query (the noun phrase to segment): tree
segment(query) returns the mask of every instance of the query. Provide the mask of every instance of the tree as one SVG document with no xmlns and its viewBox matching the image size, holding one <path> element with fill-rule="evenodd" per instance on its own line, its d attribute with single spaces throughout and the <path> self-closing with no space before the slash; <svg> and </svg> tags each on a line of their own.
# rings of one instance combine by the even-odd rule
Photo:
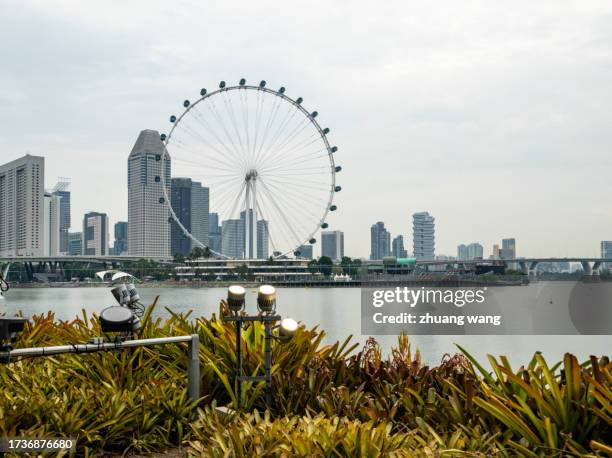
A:
<svg viewBox="0 0 612 458">
<path fill-rule="evenodd" d="M 198 246 L 193 248 L 189 255 L 189 259 L 193 260 L 206 257 L 205 254 L 205 250 L 202 248 Z"/>
<path fill-rule="evenodd" d="M 318 264 L 319 271 L 325 276 L 328 277 L 330 276 L 332 271 L 333 263 L 332 259 L 326 256 L 321 256 L 318 260 L 317 264 Z"/>
<path fill-rule="evenodd" d="M 183 254 L 179 253 L 175 253 L 173 256 L 173 262 L 177 264 L 181 264 L 185 262 L 185 257 Z"/>
</svg>

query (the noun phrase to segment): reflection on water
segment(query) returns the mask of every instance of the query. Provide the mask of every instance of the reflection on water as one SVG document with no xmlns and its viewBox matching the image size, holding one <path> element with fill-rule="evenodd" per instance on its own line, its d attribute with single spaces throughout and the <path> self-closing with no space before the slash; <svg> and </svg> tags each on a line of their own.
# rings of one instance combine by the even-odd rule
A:
<svg viewBox="0 0 612 458">
<path fill-rule="evenodd" d="M 582 360 L 593 354 L 609 354 L 612 338 L 607 336 L 412 336 L 411 340 L 421 351 L 424 360 L 431 364 L 437 363 L 445 353 L 455 353 L 457 343 L 482 360 L 486 354 L 507 355 L 513 364 L 518 365 L 527 363 L 535 351 L 542 351 L 548 360 L 559 360 L 565 352 L 572 352 Z M 277 311 L 283 316 L 289 316 L 311 327 L 318 326 L 327 333 L 326 343 L 341 340 L 352 334 L 355 341 L 363 344 L 367 337 L 360 334 L 360 290 L 356 288 L 284 288 L 277 291 L 278 304 Z M 12 289 L 7 293 L 6 300 L 9 314 L 21 310 L 26 316 L 53 311 L 57 319 L 69 320 L 80 314 L 83 307 L 89 312 L 97 312 L 116 303 L 108 288 L 31 288 L 27 289 Z M 140 288 L 139 292 L 144 303 L 151 303 L 158 294 L 159 298 L 156 316 L 169 316 L 166 307 L 176 312 L 194 311 L 193 316 L 208 316 L 218 311 L 219 301 L 227 292 L 222 288 Z M 387 352 L 396 340 L 396 336 L 376 336 L 378 341 Z M 247 310 L 255 313 L 255 290 L 247 289 Z"/>
</svg>

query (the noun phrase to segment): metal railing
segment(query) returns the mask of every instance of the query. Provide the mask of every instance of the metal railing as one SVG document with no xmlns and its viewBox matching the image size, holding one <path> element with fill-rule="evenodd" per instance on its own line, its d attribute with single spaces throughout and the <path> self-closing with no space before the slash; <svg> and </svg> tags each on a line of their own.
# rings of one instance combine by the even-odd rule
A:
<svg viewBox="0 0 612 458">
<path fill-rule="evenodd" d="M 188 364 L 187 373 L 189 398 L 193 401 L 197 401 L 200 396 L 200 373 L 199 350 L 199 337 L 196 333 L 191 335 L 121 341 L 79 344 L 43 347 L 21 348 L 4 351 L 0 351 L 0 363 L 10 363 L 12 359 L 23 357 L 41 357 L 52 355 L 73 353 L 77 354 L 84 353 L 90 353 L 104 351 L 119 351 L 130 348 L 146 346 L 170 344 L 186 342 L 190 342 L 188 350 Z"/>
</svg>

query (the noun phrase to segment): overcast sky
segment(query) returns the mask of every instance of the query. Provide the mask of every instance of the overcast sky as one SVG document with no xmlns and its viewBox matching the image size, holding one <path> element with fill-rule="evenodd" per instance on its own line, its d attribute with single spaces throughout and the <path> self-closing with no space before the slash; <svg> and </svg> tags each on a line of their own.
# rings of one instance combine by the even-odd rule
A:
<svg viewBox="0 0 612 458">
<path fill-rule="evenodd" d="M 84 211 L 106 211 L 113 222 L 127 218 L 127 157 L 140 129 L 168 130 L 168 116 L 180 111 L 182 100 L 195 97 L 201 87 L 213 87 L 222 79 L 230 82 L 267 80 L 271 87 L 286 86 L 288 95 L 304 97 L 307 109 L 320 111 L 319 121 L 331 128 L 330 140 L 340 148 L 336 158 L 343 168 L 338 180 L 344 190 L 336 196 L 339 209 L 329 220 L 330 228 L 344 231 L 346 255 L 369 256 L 371 224 L 382 219 L 394 236 L 403 233 L 411 253 L 411 214 L 428 210 L 436 219 L 436 254 L 455 255 L 458 243 L 481 242 L 487 257 L 503 237 L 516 237 L 518 256 L 599 256 L 599 241 L 612 238 L 612 1 L 448 1 L 444 2 L 372 1 L 247 2 L 23 1 L 0 1 L 0 163 L 28 153 L 46 156 L 46 184 L 50 188 L 59 176 L 72 177 L 73 230 L 79 230 Z"/>
</svg>

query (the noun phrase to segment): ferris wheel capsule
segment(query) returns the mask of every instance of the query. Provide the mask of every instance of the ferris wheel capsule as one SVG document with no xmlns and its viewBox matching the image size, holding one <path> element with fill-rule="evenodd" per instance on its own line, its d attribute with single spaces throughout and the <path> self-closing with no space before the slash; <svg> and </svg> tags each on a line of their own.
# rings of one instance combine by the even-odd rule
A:
<svg viewBox="0 0 612 458">
<path fill-rule="evenodd" d="M 221 81 L 219 84 L 219 88 L 223 89 L 223 87 L 224 89 L 226 85 L 225 81 Z"/>
</svg>

